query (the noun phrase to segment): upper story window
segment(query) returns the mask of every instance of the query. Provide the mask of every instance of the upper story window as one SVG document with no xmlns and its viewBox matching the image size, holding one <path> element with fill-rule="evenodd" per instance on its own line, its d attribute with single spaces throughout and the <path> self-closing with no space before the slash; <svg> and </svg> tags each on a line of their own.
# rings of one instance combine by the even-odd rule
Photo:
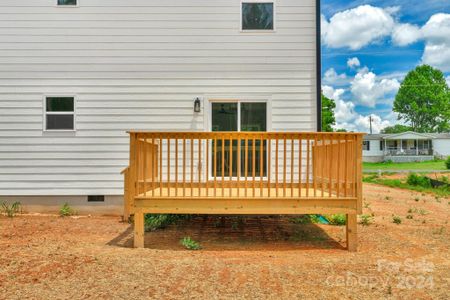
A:
<svg viewBox="0 0 450 300">
<path fill-rule="evenodd" d="M 45 111 L 45 130 L 75 130 L 75 103 L 74 97 L 47 97 L 45 103 L 46 106 Z"/>
<path fill-rule="evenodd" d="M 242 30 L 266 31 L 270 31 L 274 30 L 274 1 L 254 0 L 248 0 L 242 2 L 241 13 Z"/>
<path fill-rule="evenodd" d="M 57 5 L 60 6 L 76 6 L 77 4 L 77 0 L 57 0 Z"/>
</svg>

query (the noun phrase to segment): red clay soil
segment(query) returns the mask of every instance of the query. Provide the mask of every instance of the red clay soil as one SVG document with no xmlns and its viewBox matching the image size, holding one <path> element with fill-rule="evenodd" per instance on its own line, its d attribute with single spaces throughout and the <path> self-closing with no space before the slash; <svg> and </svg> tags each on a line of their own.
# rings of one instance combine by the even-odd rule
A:
<svg viewBox="0 0 450 300">
<path fill-rule="evenodd" d="M 352 253 L 345 251 L 344 228 L 330 225 L 303 225 L 290 223 L 288 218 L 246 218 L 242 220 L 197 217 L 190 221 L 158 231 L 146 233 L 146 249 L 132 249 L 131 227 L 116 217 L 94 217 L 62 218 L 55 216 L 37 216 L 23 215 L 10 219 L 0 216 L 0 299 L 112 299 L 116 298 L 131 299 L 161 298 L 166 299 L 190 298 L 205 299 L 286 299 L 307 298 L 330 299 L 448 299 L 450 288 L 450 269 L 449 200 L 415 192 L 365 184 L 364 188 L 365 202 L 365 214 L 374 214 L 374 223 L 368 226 L 359 225 L 359 252 Z M 201 243 L 203 250 L 187 251 L 179 244 L 179 240 L 187 235 Z M 393 215 L 401 217 L 401 224 L 393 224 Z"/>
</svg>

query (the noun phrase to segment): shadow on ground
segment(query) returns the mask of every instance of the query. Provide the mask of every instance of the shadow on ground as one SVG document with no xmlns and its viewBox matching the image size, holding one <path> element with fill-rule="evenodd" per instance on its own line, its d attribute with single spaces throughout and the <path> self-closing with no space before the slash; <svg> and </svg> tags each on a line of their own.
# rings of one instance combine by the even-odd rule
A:
<svg viewBox="0 0 450 300">
<path fill-rule="evenodd" d="M 297 224 L 290 222 L 288 217 L 231 217 L 209 216 L 198 216 L 160 230 L 145 233 L 145 248 L 164 250 L 185 250 L 179 243 L 181 238 L 188 236 L 200 243 L 204 251 L 231 250 L 241 251 L 250 250 L 284 250 L 307 249 L 344 249 L 344 228 L 335 226 L 310 224 Z M 108 245 L 129 248 L 133 247 L 133 229 L 131 224 L 125 231 L 108 243 Z"/>
</svg>

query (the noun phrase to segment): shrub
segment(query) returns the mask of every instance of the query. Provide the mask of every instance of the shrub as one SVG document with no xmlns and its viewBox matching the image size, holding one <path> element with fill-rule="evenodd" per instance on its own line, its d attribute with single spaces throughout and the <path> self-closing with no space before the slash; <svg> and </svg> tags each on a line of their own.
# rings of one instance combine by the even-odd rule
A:
<svg viewBox="0 0 450 300">
<path fill-rule="evenodd" d="M 334 214 L 329 216 L 328 219 L 331 225 L 334 225 L 341 226 L 346 224 L 346 216 L 343 214 Z"/>
<path fill-rule="evenodd" d="M 297 224 L 304 224 L 319 223 L 320 221 L 319 217 L 316 215 L 312 215 L 304 214 L 306 215 L 301 215 L 297 217 L 293 218 L 290 219 L 290 222 Z"/>
<path fill-rule="evenodd" d="M 21 203 L 19 202 L 14 202 L 13 204 L 9 205 L 8 203 L 4 202 L 2 204 L 2 212 L 9 217 L 12 218 L 18 213 L 20 212 L 21 208 Z"/>
<path fill-rule="evenodd" d="M 447 157 L 446 161 L 445 159 L 445 164 L 447 169 L 450 169 L 450 155 L 449 157 Z"/>
<path fill-rule="evenodd" d="M 398 216 L 393 216 L 393 223 L 397 224 L 401 224 L 402 221 L 400 217 Z"/>
<path fill-rule="evenodd" d="M 69 205 L 68 203 L 64 203 L 62 207 L 61 207 L 59 212 L 60 216 L 64 217 L 69 216 L 75 215 L 76 213 Z"/>
<path fill-rule="evenodd" d="M 162 214 L 146 214 L 145 217 L 144 221 L 145 231 L 153 231 L 159 229 L 163 229 L 170 225 L 174 224 L 183 219 L 189 218 L 189 215 L 184 215 Z"/>
<path fill-rule="evenodd" d="M 363 214 L 365 215 L 361 215 L 360 225 L 361 224 L 363 225 L 366 226 L 370 225 L 373 221 L 373 217 L 371 215 Z"/>
<path fill-rule="evenodd" d="M 201 245 L 200 244 L 189 237 L 185 237 L 180 240 L 180 244 L 186 248 L 186 249 L 191 250 L 197 250 L 201 249 Z"/>
<path fill-rule="evenodd" d="M 424 176 L 418 175 L 414 173 L 410 173 L 408 176 L 407 181 L 408 184 L 414 186 L 420 186 L 426 188 L 430 188 L 431 186 L 431 184 L 430 179 Z"/>
</svg>

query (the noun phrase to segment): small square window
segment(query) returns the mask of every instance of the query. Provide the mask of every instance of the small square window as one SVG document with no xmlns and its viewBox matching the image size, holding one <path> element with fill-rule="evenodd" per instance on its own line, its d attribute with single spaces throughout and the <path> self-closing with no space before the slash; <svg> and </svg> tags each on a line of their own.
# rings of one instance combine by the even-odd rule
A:
<svg viewBox="0 0 450 300">
<path fill-rule="evenodd" d="M 242 2 L 242 30 L 274 30 L 274 2 Z"/>
<path fill-rule="evenodd" d="M 75 130 L 75 109 L 74 97 L 46 97 L 45 120 L 45 130 Z"/>
<path fill-rule="evenodd" d="M 60 6 L 76 6 L 77 4 L 77 0 L 57 0 L 57 5 Z"/>
</svg>

